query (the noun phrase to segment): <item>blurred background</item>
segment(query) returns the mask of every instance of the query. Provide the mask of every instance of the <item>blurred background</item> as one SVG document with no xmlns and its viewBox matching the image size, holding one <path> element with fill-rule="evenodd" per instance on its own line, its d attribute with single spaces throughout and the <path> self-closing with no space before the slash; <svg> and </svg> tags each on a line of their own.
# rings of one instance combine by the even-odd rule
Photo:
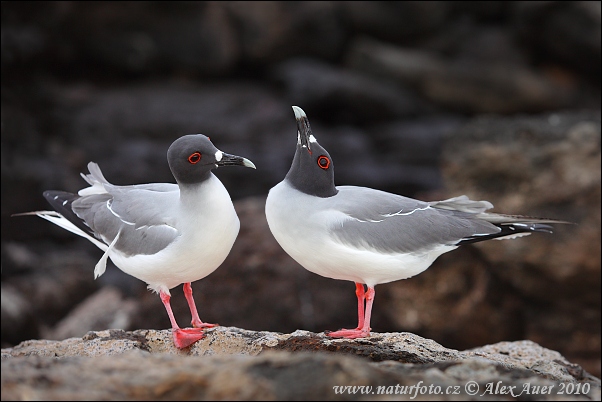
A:
<svg viewBox="0 0 602 402">
<path fill-rule="evenodd" d="M 250 158 L 258 169 L 224 168 L 215 172 L 229 190 L 241 221 L 241 232 L 228 259 L 216 272 L 192 285 L 202 320 L 254 330 L 289 332 L 299 329 L 321 332 L 356 325 L 356 302 L 353 283 L 323 278 L 304 270 L 282 251 L 269 232 L 263 210 L 268 190 L 285 177 L 296 145 L 296 125 L 291 105 L 299 105 L 307 113 L 316 137 L 334 158 L 336 183 L 368 186 L 428 201 L 462 195 L 492 201 L 496 212 L 547 217 L 578 223 L 514 241 L 488 242 L 464 247 L 440 257 L 430 269 L 412 279 L 377 286 L 372 325 L 375 332 L 409 331 L 461 350 L 501 341 L 529 339 L 556 351 L 600 377 L 600 134 L 601 2 L 379 2 L 1 2 L 2 302 L 2 348 L 35 338 L 62 339 L 101 329 L 169 328 L 169 321 L 159 297 L 109 263 L 107 272 L 94 282 L 93 269 L 102 253 L 89 242 L 36 217 L 10 217 L 13 213 L 49 209 L 41 193 L 48 189 L 76 192 L 86 184 L 79 175 L 90 160 L 98 163 L 108 180 L 116 184 L 174 182 L 166 161 L 166 150 L 177 137 L 193 133 L 206 133 L 220 150 Z M 172 291 L 174 311 L 181 326 L 188 326 L 191 318 L 180 286 Z"/>
</svg>

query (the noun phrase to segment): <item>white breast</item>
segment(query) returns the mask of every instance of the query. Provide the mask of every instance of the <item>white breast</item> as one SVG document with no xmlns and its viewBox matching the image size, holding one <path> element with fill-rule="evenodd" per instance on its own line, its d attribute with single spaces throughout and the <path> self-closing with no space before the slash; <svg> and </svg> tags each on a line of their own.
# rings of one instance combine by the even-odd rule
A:
<svg viewBox="0 0 602 402">
<path fill-rule="evenodd" d="M 150 289 L 169 293 L 170 289 L 183 283 L 195 281 L 204 278 L 220 266 L 228 255 L 239 232 L 240 224 L 229 194 L 219 179 L 212 175 L 210 179 L 194 190 L 193 194 L 181 194 L 176 227 L 180 234 L 176 241 L 160 252 L 152 255 L 142 255 L 127 257 L 117 252 L 111 253 L 110 257 L 115 264 L 125 272 L 148 283 Z"/>
<path fill-rule="evenodd" d="M 387 253 L 378 252 L 369 248 L 359 249 L 341 243 L 329 234 L 330 228 L 348 217 L 342 213 L 328 208 L 333 200 L 326 198 L 313 197 L 298 191 L 283 181 L 270 190 L 266 203 L 266 215 L 269 227 L 276 240 L 289 255 L 307 270 L 326 277 L 363 283 L 371 286 L 411 277 L 427 269 L 437 257 L 456 247 L 442 246 L 434 250 L 415 254 Z"/>
</svg>

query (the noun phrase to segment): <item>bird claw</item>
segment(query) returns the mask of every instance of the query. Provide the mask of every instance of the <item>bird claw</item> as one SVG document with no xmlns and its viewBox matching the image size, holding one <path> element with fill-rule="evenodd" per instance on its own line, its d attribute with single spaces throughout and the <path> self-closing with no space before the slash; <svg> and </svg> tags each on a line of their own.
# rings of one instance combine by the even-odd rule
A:
<svg viewBox="0 0 602 402">
<path fill-rule="evenodd" d="M 349 330 L 351 329 L 342 329 L 337 331 L 325 331 L 325 335 L 334 338 L 341 338 L 352 339 L 370 337 L 370 330 L 355 329 Z"/>
<path fill-rule="evenodd" d="M 211 323 L 197 322 L 195 323 L 194 321 L 191 323 L 194 328 L 202 329 L 207 328 L 212 328 L 217 327 L 220 325 L 216 323 L 215 324 Z"/>
<path fill-rule="evenodd" d="M 203 332 L 202 328 L 187 328 L 181 329 L 172 329 L 174 344 L 178 349 L 182 349 L 187 347 L 193 344 L 205 336 Z"/>
</svg>

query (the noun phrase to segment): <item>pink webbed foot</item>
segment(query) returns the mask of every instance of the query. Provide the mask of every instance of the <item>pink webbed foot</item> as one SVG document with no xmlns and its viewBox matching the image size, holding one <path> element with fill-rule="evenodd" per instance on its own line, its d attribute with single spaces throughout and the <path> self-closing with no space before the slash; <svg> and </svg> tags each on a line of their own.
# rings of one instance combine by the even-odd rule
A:
<svg viewBox="0 0 602 402">
<path fill-rule="evenodd" d="M 179 327 L 175 319 L 170 303 L 170 295 L 164 291 L 160 291 L 160 297 L 165 307 L 172 326 L 172 332 L 174 344 L 179 349 L 185 348 L 195 343 L 204 337 L 203 328 L 185 328 L 183 329 Z M 198 322 L 202 322 L 197 318 Z"/>
<path fill-rule="evenodd" d="M 174 343 L 175 346 L 180 349 L 185 348 L 193 344 L 203 338 L 204 336 L 202 329 L 198 328 L 183 328 L 185 329 L 177 328 L 173 328 L 172 331 Z"/>
<path fill-rule="evenodd" d="M 361 338 L 365 338 L 370 336 L 370 331 L 361 329 L 342 329 L 337 331 L 325 331 L 325 335 L 335 338 L 343 338 L 352 339 Z"/>
<path fill-rule="evenodd" d="M 184 293 L 190 309 L 192 315 L 192 319 L 191 324 L 194 328 L 211 328 L 219 326 L 219 324 L 204 323 L 200 320 L 196 306 L 193 298 L 192 291 L 191 283 L 184 283 L 183 288 Z"/>
<path fill-rule="evenodd" d="M 364 285 L 360 283 L 356 283 L 356 294 L 358 301 L 358 326 L 354 329 L 342 329 L 333 332 L 329 331 L 325 331 L 325 335 L 334 338 L 344 338 L 348 339 L 365 338 L 370 336 L 370 322 L 372 306 L 375 292 L 373 286 L 368 286 L 367 291 L 364 291 Z"/>
<path fill-rule="evenodd" d="M 210 323 L 206 323 L 199 320 L 198 321 L 193 319 L 191 323 L 194 328 L 202 329 L 205 328 L 213 328 L 219 326 L 219 324 L 215 323 L 216 324 Z"/>
</svg>

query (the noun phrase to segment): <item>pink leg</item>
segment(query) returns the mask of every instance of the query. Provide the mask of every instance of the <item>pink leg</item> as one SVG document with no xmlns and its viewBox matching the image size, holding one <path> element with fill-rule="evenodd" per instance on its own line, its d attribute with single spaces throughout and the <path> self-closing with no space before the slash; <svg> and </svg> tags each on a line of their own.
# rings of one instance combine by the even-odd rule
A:
<svg viewBox="0 0 602 402">
<path fill-rule="evenodd" d="M 361 329 L 364 321 L 365 296 L 364 285 L 360 283 L 356 283 L 356 295 L 358 299 L 358 325 L 356 329 Z"/>
<path fill-rule="evenodd" d="M 361 321 L 357 328 L 353 330 L 349 330 L 345 329 L 333 332 L 328 332 L 325 334 L 331 337 L 352 339 L 357 338 L 361 338 L 370 336 L 370 325 L 371 313 L 375 292 L 374 287 L 368 286 L 367 290 L 363 296 L 366 299 L 365 314 L 362 310 Z M 357 291 L 358 288 L 356 283 L 356 294 L 360 292 Z M 362 287 L 362 294 L 363 292 L 363 284 Z"/>
<path fill-rule="evenodd" d="M 371 312 L 375 295 L 375 291 L 374 287 L 368 287 L 366 294 L 366 309 L 363 328 L 362 327 L 362 331 L 367 333 L 368 337 L 372 328 L 370 326 L 371 316 Z"/>
<path fill-rule="evenodd" d="M 200 320 L 195 303 L 193 298 L 192 291 L 191 283 L 184 283 L 183 288 L 185 296 L 189 306 L 191 312 L 192 318 L 191 324 L 196 328 L 210 328 L 220 325 L 216 324 L 204 323 Z"/>
<path fill-rule="evenodd" d="M 178 325 L 173 314 L 170 304 L 170 295 L 160 290 L 160 297 L 166 309 L 172 326 L 172 330 L 174 341 L 175 346 L 181 349 L 189 346 L 196 342 L 204 337 L 202 329 L 190 328 L 181 329 Z"/>
</svg>

